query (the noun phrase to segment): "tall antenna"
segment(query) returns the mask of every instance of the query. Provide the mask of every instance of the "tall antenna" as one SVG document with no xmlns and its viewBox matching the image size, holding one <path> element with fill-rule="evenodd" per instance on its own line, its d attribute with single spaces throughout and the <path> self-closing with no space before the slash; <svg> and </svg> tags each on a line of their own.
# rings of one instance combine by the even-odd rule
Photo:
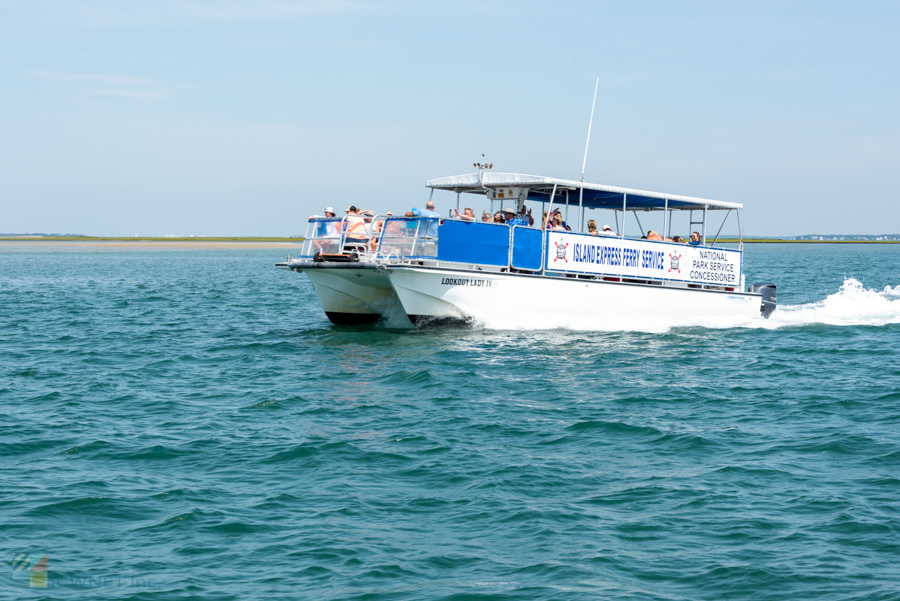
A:
<svg viewBox="0 0 900 601">
<path fill-rule="evenodd" d="M 581 175 L 581 181 L 584 182 L 584 175 L 589 144 L 593 117 L 596 100 L 596 98 L 599 82 L 599 77 L 598 75 L 595 85 L 595 90 L 593 100 L 588 132 L 584 158 Z"/>
<path fill-rule="evenodd" d="M 584 183 L 584 175 L 592 125 L 593 116 L 594 112 L 599 81 L 599 77 L 598 75 L 595 85 L 595 90 L 593 99 L 586 144 L 584 158 L 581 175 L 581 182 Z M 579 230 L 583 232 L 584 226 L 583 189 L 584 191 L 583 184 L 580 189 L 579 202 L 580 215 L 579 226 Z"/>
</svg>

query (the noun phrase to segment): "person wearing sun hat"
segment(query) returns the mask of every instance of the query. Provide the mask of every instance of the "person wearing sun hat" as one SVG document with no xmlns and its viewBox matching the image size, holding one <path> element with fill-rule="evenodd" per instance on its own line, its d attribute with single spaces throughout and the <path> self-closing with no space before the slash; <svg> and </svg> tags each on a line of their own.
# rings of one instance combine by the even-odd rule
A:
<svg viewBox="0 0 900 601">
<path fill-rule="evenodd" d="M 528 221 L 521 216 L 516 214 L 515 210 L 511 209 L 503 209 L 502 211 L 506 216 L 506 221 L 507 225 L 512 226 L 518 225 L 523 226 L 529 226 Z"/>
</svg>

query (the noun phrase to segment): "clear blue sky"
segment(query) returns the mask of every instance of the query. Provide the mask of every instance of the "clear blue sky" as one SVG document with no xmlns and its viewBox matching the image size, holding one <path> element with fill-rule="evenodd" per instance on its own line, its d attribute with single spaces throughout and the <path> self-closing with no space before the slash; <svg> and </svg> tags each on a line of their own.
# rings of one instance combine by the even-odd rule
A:
<svg viewBox="0 0 900 601">
<path fill-rule="evenodd" d="M 900 233 L 900 77 L 900 4 L 869 2 L 381 2 L 30 0 L 0 3 L 0 232 L 67 232 L 110 235 L 290 235 L 304 232 L 306 217 L 327 204 L 399 211 L 425 202 L 424 180 L 467 172 L 483 152 L 498 170 L 579 179 L 595 76 L 601 78 L 585 180 L 745 203 L 747 235 Z M 452 196 L 437 194 L 438 209 L 447 212 Z"/>
</svg>

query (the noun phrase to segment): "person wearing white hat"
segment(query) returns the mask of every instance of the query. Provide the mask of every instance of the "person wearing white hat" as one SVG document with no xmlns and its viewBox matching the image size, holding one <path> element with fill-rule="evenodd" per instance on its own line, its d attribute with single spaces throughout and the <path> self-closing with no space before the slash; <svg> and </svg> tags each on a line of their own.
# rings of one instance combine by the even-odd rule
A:
<svg viewBox="0 0 900 601">
<path fill-rule="evenodd" d="M 613 231 L 609 225 L 604 225 L 600 235 L 614 237 L 618 235 Z"/>
<path fill-rule="evenodd" d="M 324 213 L 324 217 L 319 215 L 314 215 L 310 216 L 309 220 L 318 219 L 322 219 L 318 223 L 315 229 L 315 238 L 340 238 L 340 222 L 335 220 L 336 214 L 333 207 L 325 207 Z M 314 247 L 322 253 L 326 250 L 322 242 L 315 240 L 313 242 Z"/>
<path fill-rule="evenodd" d="M 324 208 L 324 218 L 335 218 L 336 214 L 333 208 L 329 206 Z M 312 215 L 308 218 L 312 219 L 317 218 L 323 218 L 323 216 L 317 215 Z"/>
</svg>

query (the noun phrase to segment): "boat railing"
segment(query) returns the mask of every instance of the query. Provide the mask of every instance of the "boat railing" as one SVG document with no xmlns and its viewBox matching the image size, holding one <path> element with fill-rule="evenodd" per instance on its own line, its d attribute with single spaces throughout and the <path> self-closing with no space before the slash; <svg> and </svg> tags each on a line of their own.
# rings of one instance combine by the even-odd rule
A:
<svg viewBox="0 0 900 601">
<path fill-rule="evenodd" d="M 440 227 L 440 240 L 437 250 L 437 257 L 440 262 L 447 262 L 474 265 L 485 265 L 499 267 L 508 267 L 510 260 L 510 243 L 511 229 L 507 224 L 462 220 L 445 220 Z"/>
<path fill-rule="evenodd" d="M 438 234 L 442 220 L 438 218 L 422 217 L 385 217 L 378 237 L 377 250 L 377 256 L 383 258 L 396 256 L 402 259 L 418 260 L 427 259 L 432 260 L 438 257 Z"/>
<path fill-rule="evenodd" d="M 314 217 L 309 220 L 300 257 L 305 258 L 311 258 L 317 251 L 323 254 L 335 254 L 339 253 L 342 245 L 343 219 L 339 218 L 324 218 Z"/>
<path fill-rule="evenodd" d="M 360 261 L 377 260 L 389 263 L 406 262 L 436 266 L 445 264 L 472 269 L 486 269 L 504 272 L 521 272 L 569 277 L 593 278 L 634 283 L 715 287 L 707 283 L 690 282 L 685 277 L 648 276 L 631 276 L 612 266 L 599 272 L 581 269 L 567 262 L 551 265 L 548 254 L 552 252 L 550 237 L 554 234 L 573 236 L 597 246 L 623 248 L 638 241 L 644 250 L 655 246 L 668 252 L 683 248 L 699 248 L 680 243 L 623 237 L 598 236 L 566 231 L 546 230 L 520 225 L 511 226 L 499 223 L 419 217 L 397 217 L 377 214 L 367 225 L 365 238 L 348 236 L 346 218 L 310 218 L 302 253 L 303 258 L 311 258 L 317 251 L 323 254 L 351 253 Z M 700 245 L 702 249 L 736 251 L 710 245 Z"/>
</svg>

